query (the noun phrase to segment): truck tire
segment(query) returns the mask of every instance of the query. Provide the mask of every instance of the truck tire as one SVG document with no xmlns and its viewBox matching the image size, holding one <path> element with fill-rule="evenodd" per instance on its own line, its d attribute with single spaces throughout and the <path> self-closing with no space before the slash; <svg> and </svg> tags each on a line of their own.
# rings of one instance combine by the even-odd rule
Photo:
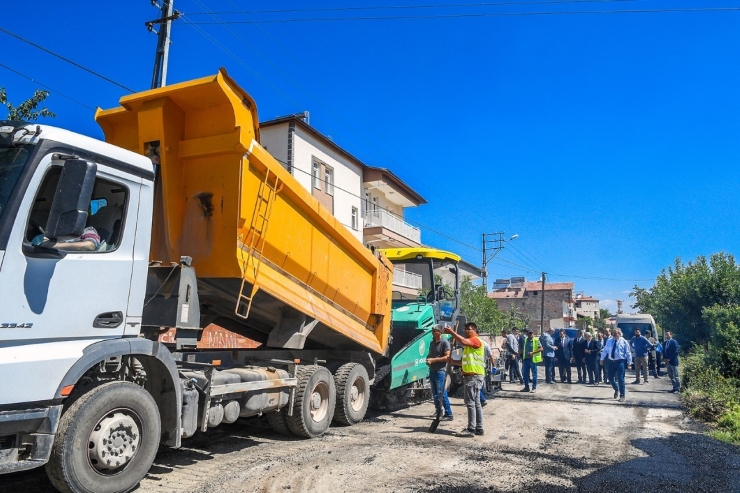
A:
<svg viewBox="0 0 740 493">
<path fill-rule="evenodd" d="M 287 407 L 285 407 L 280 410 L 276 412 L 271 412 L 266 414 L 266 418 L 268 423 L 272 430 L 279 434 L 286 435 L 291 435 L 290 430 L 287 423 Z"/>
<path fill-rule="evenodd" d="M 336 407 L 334 415 L 334 421 L 339 424 L 346 425 L 353 425 L 361 422 L 364 417 L 368 407 L 370 396 L 370 390 L 368 373 L 362 364 L 355 363 L 348 363 L 341 366 L 334 374 L 335 385 L 337 390 Z"/>
<path fill-rule="evenodd" d="M 151 467 L 158 449 L 161 431 L 160 415 L 156 403 L 147 391 L 130 382 L 116 381 L 98 386 L 76 400 L 61 417 L 46 472 L 53 485 L 62 493 L 125 493 L 135 488 Z"/>
<path fill-rule="evenodd" d="M 291 432 L 297 436 L 305 438 L 314 438 L 323 435 L 328 429 L 334 414 L 336 403 L 336 391 L 334 379 L 329 370 L 323 367 L 309 366 L 299 367 L 297 374 L 298 383 L 293 408 L 293 416 L 287 416 L 287 423 Z"/>
</svg>

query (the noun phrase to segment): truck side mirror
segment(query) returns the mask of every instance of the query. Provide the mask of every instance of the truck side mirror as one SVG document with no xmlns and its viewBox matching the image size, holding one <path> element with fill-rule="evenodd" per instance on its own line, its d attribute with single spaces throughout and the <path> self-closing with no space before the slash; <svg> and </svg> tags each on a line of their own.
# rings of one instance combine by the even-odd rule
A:
<svg viewBox="0 0 740 493">
<path fill-rule="evenodd" d="M 88 206 L 92 196 L 95 181 L 97 165 L 93 163 L 78 159 L 65 160 L 52 203 L 46 227 L 45 234 L 48 238 L 56 238 L 64 236 L 77 236 L 81 235 L 85 227 L 88 215 Z"/>
</svg>

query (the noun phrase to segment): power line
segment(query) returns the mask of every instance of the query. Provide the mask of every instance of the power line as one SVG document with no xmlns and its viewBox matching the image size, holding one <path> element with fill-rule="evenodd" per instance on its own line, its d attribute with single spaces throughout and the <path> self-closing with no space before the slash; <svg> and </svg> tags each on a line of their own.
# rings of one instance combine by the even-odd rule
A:
<svg viewBox="0 0 740 493">
<path fill-rule="evenodd" d="M 408 20 L 435 19 L 468 18 L 507 17 L 548 16 L 571 15 L 627 14 L 672 13 L 721 12 L 735 12 L 740 11 L 740 7 L 700 7 L 698 8 L 651 9 L 592 10 L 574 11 L 541 11 L 519 12 L 471 13 L 449 14 L 415 15 L 380 16 L 334 17 L 299 18 L 277 19 L 265 19 L 257 21 L 227 21 L 213 22 L 207 21 L 190 23 L 202 25 L 244 24 L 287 23 L 345 21 Z"/>
<path fill-rule="evenodd" d="M 72 65 L 93 75 L 132 93 L 135 91 L 103 75 L 58 54 L 31 41 L 1 27 L 0 26 L 0 31 L 51 55 L 64 61 Z"/>
<path fill-rule="evenodd" d="M 551 273 L 550 275 L 558 277 L 569 278 L 574 278 L 588 280 L 600 280 L 620 282 L 648 282 L 655 281 L 655 278 L 649 279 L 623 279 L 603 277 L 597 277 L 581 276 L 562 274 Z"/>
<path fill-rule="evenodd" d="M 1 63 L 0 62 L 0 67 L 4 68 L 9 71 L 18 75 L 36 84 L 49 90 L 49 91 L 59 95 L 73 102 L 90 110 L 95 111 L 96 109 L 72 98 L 30 77 L 7 66 Z"/>
<path fill-rule="evenodd" d="M 299 105 L 299 103 L 274 85 L 264 76 L 217 40 L 211 35 L 194 23 L 184 19 L 185 24 L 190 26 L 217 47 L 255 75 L 258 78 L 277 93 L 297 105 Z"/>
<path fill-rule="evenodd" d="M 402 220 L 416 225 L 429 231 L 446 238 L 461 245 L 479 252 L 481 251 L 480 249 L 465 243 L 455 238 L 440 232 L 430 227 L 418 222 L 399 215 L 391 211 L 386 210 L 384 211 Z M 366 201 L 363 197 L 333 184 L 333 189 L 342 191 L 353 197 L 360 199 L 362 201 Z M 312 174 L 295 166 L 290 169 L 298 171 L 312 177 Z M 273 156 L 274 159 L 286 166 L 289 164 Z"/>
<path fill-rule="evenodd" d="M 271 60 L 227 26 L 223 26 L 243 44 L 249 48 L 279 72 L 290 82 L 327 111 L 333 117 L 370 146 L 378 151 L 399 168 L 407 169 L 386 152 L 386 150 L 376 144 L 371 138 L 367 137 L 352 124 L 346 120 L 318 98 L 312 95 L 310 91 L 289 75 Z M 267 80 L 229 51 L 211 35 L 199 29 L 200 33 L 240 62 L 276 91 L 287 99 L 299 105 L 296 101 L 270 84 Z M 392 147 L 407 160 L 412 161 L 383 136 L 375 131 L 378 136 Z M 371 128 L 367 121 L 356 117 L 357 113 L 353 110 L 343 101 L 335 96 L 335 98 L 353 113 L 356 119 L 360 119 Z M 334 92 L 321 81 L 317 77 L 313 76 L 328 92 Z M 186 20 L 186 23 L 197 29 L 198 23 Z M 193 0 L 207 11 L 208 10 L 199 0 Z M 287 53 L 287 50 L 274 40 L 272 41 Z M 259 29 L 272 39 L 266 31 L 256 24 Z M 216 15 L 205 12 L 222 22 Z M 307 73 L 311 74 L 310 70 L 306 68 Z"/>
<path fill-rule="evenodd" d="M 379 6 L 353 7 L 329 7 L 323 8 L 289 9 L 257 10 L 243 11 L 203 12 L 196 12 L 188 13 L 188 15 L 208 15 L 212 14 L 223 15 L 254 14 L 290 13 L 313 12 L 352 11 L 387 10 L 392 10 L 396 9 L 401 10 L 446 8 L 490 7 L 507 6 L 538 5 L 565 4 L 600 3 L 618 3 L 640 1 L 638 0 L 542 0 L 544 1 L 500 2 L 472 3 L 444 4 L 430 5 L 401 5 Z"/>
</svg>

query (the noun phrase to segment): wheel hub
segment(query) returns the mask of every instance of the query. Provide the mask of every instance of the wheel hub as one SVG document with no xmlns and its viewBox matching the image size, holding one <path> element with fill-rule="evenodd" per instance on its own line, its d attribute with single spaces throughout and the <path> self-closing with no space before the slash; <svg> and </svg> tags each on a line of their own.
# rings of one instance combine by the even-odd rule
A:
<svg viewBox="0 0 740 493">
<path fill-rule="evenodd" d="M 132 459 L 139 448 L 141 439 L 139 426 L 134 418 L 126 410 L 116 410 L 103 417 L 90 435 L 88 446 L 88 452 L 91 465 L 99 472 L 111 472 L 126 466 Z"/>
<path fill-rule="evenodd" d="M 366 388 L 363 379 L 359 378 L 354 381 L 350 390 L 350 406 L 355 412 L 359 412 L 363 408 L 365 401 Z"/>
<path fill-rule="evenodd" d="M 321 404 L 321 396 L 318 392 L 314 392 L 312 395 L 311 400 L 311 405 L 313 410 L 318 410 Z"/>
<path fill-rule="evenodd" d="M 329 389 L 325 382 L 318 382 L 311 392 L 310 409 L 311 418 L 316 422 L 320 422 L 324 420 L 328 413 Z"/>
</svg>

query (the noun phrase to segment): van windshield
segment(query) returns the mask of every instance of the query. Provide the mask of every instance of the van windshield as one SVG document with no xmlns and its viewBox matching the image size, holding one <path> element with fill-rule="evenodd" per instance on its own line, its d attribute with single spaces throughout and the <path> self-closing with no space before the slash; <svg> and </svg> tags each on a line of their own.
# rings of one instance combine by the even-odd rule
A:
<svg viewBox="0 0 740 493">
<path fill-rule="evenodd" d="M 621 329 L 624 336 L 628 338 L 633 336 L 635 330 L 640 330 L 642 335 L 645 335 L 646 331 L 650 331 L 653 332 L 653 327 L 651 323 L 645 323 L 633 322 L 635 323 L 620 322 L 618 324 L 618 328 Z"/>
<path fill-rule="evenodd" d="M 30 154 L 30 149 L 26 146 L 20 146 L 16 147 L 0 147 L 0 216 L 7 204 L 16 185 Z"/>
</svg>

